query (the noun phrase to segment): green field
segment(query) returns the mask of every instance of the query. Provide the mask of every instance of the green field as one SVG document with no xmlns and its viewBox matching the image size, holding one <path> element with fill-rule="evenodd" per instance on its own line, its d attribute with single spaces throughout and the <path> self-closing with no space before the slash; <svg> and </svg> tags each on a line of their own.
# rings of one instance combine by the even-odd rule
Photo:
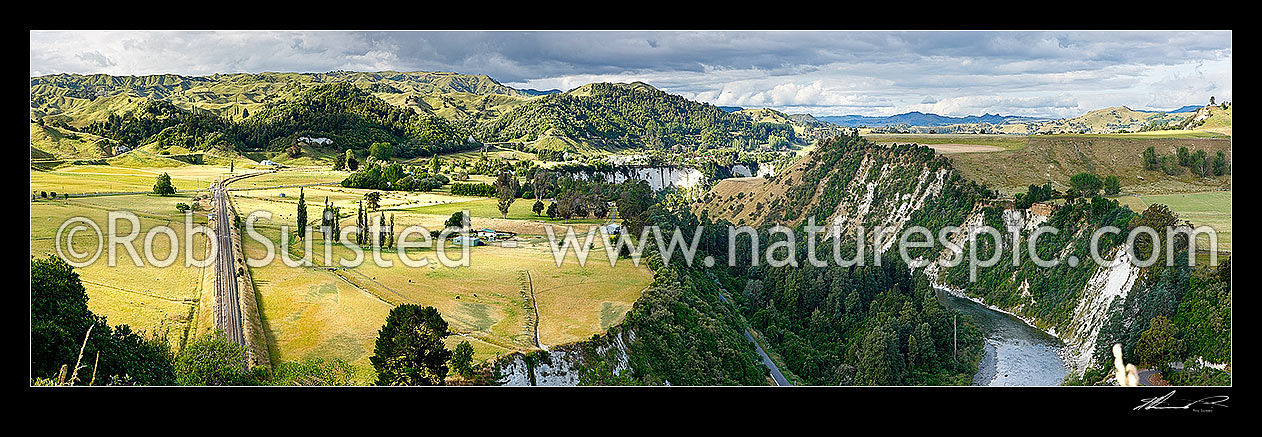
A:
<svg viewBox="0 0 1262 437">
<path fill-rule="evenodd" d="M 501 158 L 511 160 L 539 160 L 535 154 L 499 146 L 489 146 L 485 154 L 486 158 Z M 458 160 L 476 161 L 484 155 L 480 148 L 476 149 L 444 154 L 440 154 L 440 159 L 445 161 Z M 431 158 L 429 157 L 419 157 L 404 162 L 416 165 L 427 165 Z"/>
<path fill-rule="evenodd" d="M 1195 226 L 1209 226 L 1215 229 L 1218 236 L 1219 251 L 1230 252 L 1232 245 L 1232 207 L 1230 190 L 1207 192 L 1165 195 L 1140 195 L 1122 196 L 1117 199 L 1139 213 L 1152 204 L 1165 204 L 1183 220 L 1187 220 Z M 1209 250 L 1208 237 L 1200 237 L 1197 242 L 1198 250 Z"/>
<path fill-rule="evenodd" d="M 1230 138 L 1230 136 L 1210 131 L 1196 130 L 1159 130 L 1157 131 L 1131 132 L 1127 133 L 1101 134 L 1069 134 L 1039 135 L 1036 137 L 1053 138 L 1124 138 L 1178 139 L 1213 138 Z"/>
</svg>

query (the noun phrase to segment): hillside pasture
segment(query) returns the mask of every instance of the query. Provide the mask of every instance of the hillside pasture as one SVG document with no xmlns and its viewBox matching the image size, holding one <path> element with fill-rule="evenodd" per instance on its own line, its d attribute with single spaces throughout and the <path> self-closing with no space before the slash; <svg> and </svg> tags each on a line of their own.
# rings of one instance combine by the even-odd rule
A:
<svg viewBox="0 0 1262 437">
<path fill-rule="evenodd" d="M 1027 136 L 1017 135 L 977 134 L 869 134 L 862 135 L 870 141 L 882 144 L 919 144 L 939 149 L 939 153 L 952 153 L 983 152 L 1003 150 L 1016 150 L 1023 149 L 1027 144 Z"/>
<path fill-rule="evenodd" d="M 1195 226 L 1211 226 L 1218 236 L 1218 250 L 1222 252 L 1230 252 L 1232 247 L 1232 204 L 1230 191 L 1212 191 L 1207 192 L 1158 195 L 1122 196 L 1118 200 L 1135 211 L 1141 212 L 1153 204 L 1164 204 L 1182 220 L 1187 220 Z M 1198 251 L 1210 250 L 1208 236 L 1201 236 L 1197 242 Z"/>
<path fill-rule="evenodd" d="M 1231 139 L 1195 138 L 1180 139 L 1106 135 L 1040 135 L 1028 137 L 1029 144 L 1025 149 L 983 153 L 964 153 L 948 155 L 953 165 L 964 177 L 1008 194 L 1024 192 L 1030 184 L 1040 185 L 1049 182 L 1059 190 L 1065 190 L 1072 175 L 1081 172 L 1091 172 L 1102 176 L 1115 174 L 1120 178 L 1124 191 L 1139 194 L 1165 194 L 1219 190 L 1230 186 L 1230 175 L 1207 178 L 1193 176 L 1185 167 L 1179 175 L 1169 176 L 1158 170 L 1147 170 L 1143 168 L 1142 152 L 1151 145 L 1161 155 L 1172 155 L 1180 147 L 1187 146 L 1191 151 L 1204 150 L 1212 157 L 1220 149 L 1231 159 Z"/>
</svg>

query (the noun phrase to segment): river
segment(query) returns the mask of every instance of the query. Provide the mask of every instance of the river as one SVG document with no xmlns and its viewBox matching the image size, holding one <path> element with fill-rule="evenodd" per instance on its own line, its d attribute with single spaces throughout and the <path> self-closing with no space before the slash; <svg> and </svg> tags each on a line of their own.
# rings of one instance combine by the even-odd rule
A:
<svg viewBox="0 0 1262 437">
<path fill-rule="evenodd" d="M 994 310 L 971 300 L 947 294 L 951 307 L 972 318 L 985 338 L 984 355 L 972 385 L 995 386 L 1055 386 L 1060 384 L 1068 371 L 1060 356 L 1064 345 L 1058 338 L 1031 326 L 1014 316 Z"/>
</svg>

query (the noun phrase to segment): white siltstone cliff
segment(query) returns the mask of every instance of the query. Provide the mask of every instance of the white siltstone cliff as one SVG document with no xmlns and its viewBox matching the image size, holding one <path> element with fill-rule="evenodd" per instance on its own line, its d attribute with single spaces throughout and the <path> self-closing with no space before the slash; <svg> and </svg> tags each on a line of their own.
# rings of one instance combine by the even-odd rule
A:
<svg viewBox="0 0 1262 437">
<path fill-rule="evenodd" d="M 535 361 L 533 369 L 523 353 L 515 353 L 496 362 L 500 375 L 499 384 L 506 386 L 575 386 L 580 384 L 580 367 L 586 358 L 581 355 L 582 349 L 579 344 L 573 343 L 556 347 L 549 351 L 534 351 Z M 608 333 L 602 336 L 602 343 L 595 346 L 597 358 L 607 362 L 616 376 L 630 371 L 627 343 L 635 340 L 634 331 L 628 331 L 616 333 Z"/>
</svg>

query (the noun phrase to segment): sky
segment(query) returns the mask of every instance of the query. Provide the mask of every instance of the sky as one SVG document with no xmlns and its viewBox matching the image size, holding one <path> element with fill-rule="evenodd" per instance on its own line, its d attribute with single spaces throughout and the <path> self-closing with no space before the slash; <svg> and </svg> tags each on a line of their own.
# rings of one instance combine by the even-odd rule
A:
<svg viewBox="0 0 1262 437">
<path fill-rule="evenodd" d="M 955 31 L 945 32 L 721 31 L 541 31 L 537 32 L 291 31 L 31 31 L 30 76 L 64 73 L 127 75 L 167 74 L 200 75 L 223 73 L 362 71 L 450 71 L 468 74 L 484 74 L 515 88 L 568 90 L 587 83 L 641 81 L 686 98 L 722 106 L 767 107 L 791 113 L 880 116 L 915 111 L 954 116 L 997 114 L 1042 117 L 1071 117 L 1096 109 L 1114 106 L 1159 110 L 1232 99 L 1232 34 L 1228 31 L 1033 32 Z"/>
</svg>

